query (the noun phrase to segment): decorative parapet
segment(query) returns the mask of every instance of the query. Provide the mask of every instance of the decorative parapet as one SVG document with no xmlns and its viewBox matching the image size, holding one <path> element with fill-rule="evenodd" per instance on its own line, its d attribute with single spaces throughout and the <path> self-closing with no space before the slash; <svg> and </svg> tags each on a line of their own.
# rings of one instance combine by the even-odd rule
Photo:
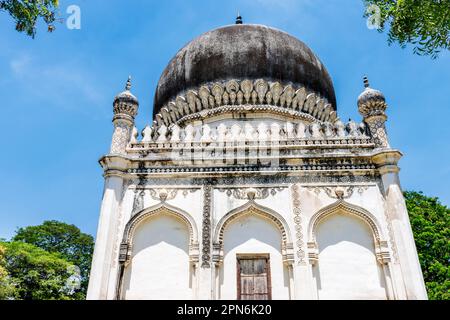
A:
<svg viewBox="0 0 450 320">
<path fill-rule="evenodd" d="M 255 126 L 249 123 L 242 125 L 236 123 L 227 126 L 223 123 L 214 128 L 208 125 L 196 127 L 189 125 L 183 128 L 174 125 L 169 129 L 164 125 L 155 130 L 149 127 L 144 128 L 143 140 L 128 144 L 127 154 L 133 158 L 157 161 L 161 164 L 179 164 L 183 165 L 207 163 L 222 164 L 257 164 L 275 166 L 279 164 L 302 164 L 300 158 L 310 158 L 314 156 L 349 156 L 354 157 L 355 154 L 363 155 L 374 148 L 374 144 L 366 134 L 362 126 L 352 122 L 345 125 L 339 121 L 333 125 L 329 123 L 322 125 L 315 123 L 310 125 L 287 123 L 282 126 L 277 122 L 267 123 L 262 122 Z"/>
<path fill-rule="evenodd" d="M 250 142 L 265 143 L 275 143 L 284 144 L 288 143 L 307 144 L 350 144 L 371 143 L 371 139 L 366 133 L 366 129 L 364 124 L 358 124 L 352 121 L 347 124 L 338 121 L 333 124 L 329 123 L 321 124 L 317 123 L 305 124 L 302 122 L 296 124 L 288 122 L 281 126 L 278 122 L 273 122 L 269 124 L 262 122 L 255 126 L 248 122 L 243 125 L 238 123 L 228 126 L 222 123 L 215 127 L 205 124 L 203 126 L 195 127 L 191 125 L 182 128 L 177 125 L 173 125 L 169 127 L 162 125 L 157 128 L 147 127 L 142 131 L 142 139 L 139 143 L 135 136 L 133 140 L 128 146 L 132 148 L 160 148 L 167 144 L 188 144 L 191 146 L 194 144 L 199 144 L 207 145 L 211 143 L 246 143 Z"/>
<path fill-rule="evenodd" d="M 172 101 L 165 105 L 155 117 L 156 126 L 164 125 L 169 126 L 176 123 L 181 123 L 192 118 L 195 114 L 225 106 L 247 106 L 247 111 L 250 111 L 254 107 L 263 105 L 268 106 L 279 107 L 306 114 L 322 122 L 333 122 L 337 120 L 337 115 L 331 104 L 325 99 L 319 96 L 315 93 L 308 92 L 304 87 L 294 88 L 291 84 L 283 85 L 278 82 L 270 82 L 260 79 L 255 81 L 247 80 L 231 80 L 225 83 L 218 83 L 206 84 L 195 90 L 189 90 L 184 94 L 178 96 Z"/>
</svg>

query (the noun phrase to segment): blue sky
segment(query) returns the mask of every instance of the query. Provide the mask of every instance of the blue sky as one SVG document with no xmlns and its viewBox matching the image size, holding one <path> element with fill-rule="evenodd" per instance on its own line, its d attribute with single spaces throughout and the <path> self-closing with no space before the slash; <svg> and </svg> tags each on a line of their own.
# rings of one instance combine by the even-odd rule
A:
<svg viewBox="0 0 450 320">
<path fill-rule="evenodd" d="M 200 1 L 100 0 L 64 1 L 60 2 L 63 18 L 68 5 L 75 4 L 81 7 L 81 30 L 68 30 L 63 23 L 50 35 L 41 24 L 35 40 L 15 31 L 13 22 L 7 14 L 0 12 L 0 109 L 2 113 L 0 144 L 0 238 L 10 238 L 18 227 L 40 224 L 43 220 L 54 219 L 75 224 L 85 232 L 95 235 L 103 187 L 102 171 L 97 161 L 109 148 L 112 131 L 112 100 L 123 88 L 128 74 L 133 76 L 133 93 L 140 99 L 140 108 L 136 123 L 139 130 L 152 121 L 153 94 L 160 74 L 172 56 L 186 43 L 203 32 L 234 22 L 237 10 L 241 12 L 244 22 L 269 25 L 286 31 L 308 44 L 324 63 L 333 78 L 338 101 L 338 115 L 344 120 L 350 118 L 360 121 L 356 101 L 363 87 L 362 76 L 368 74 L 372 86 L 383 91 L 389 103 L 387 124 L 391 145 L 405 153 L 401 163 L 401 181 L 404 189 L 419 190 L 430 196 L 438 196 L 444 204 L 450 205 L 450 147 L 450 55 L 447 51 L 437 60 L 413 55 L 411 48 L 402 49 L 395 45 L 388 47 L 385 35 L 368 29 L 362 16 L 364 8 L 361 0 L 208 0 Z"/>
</svg>

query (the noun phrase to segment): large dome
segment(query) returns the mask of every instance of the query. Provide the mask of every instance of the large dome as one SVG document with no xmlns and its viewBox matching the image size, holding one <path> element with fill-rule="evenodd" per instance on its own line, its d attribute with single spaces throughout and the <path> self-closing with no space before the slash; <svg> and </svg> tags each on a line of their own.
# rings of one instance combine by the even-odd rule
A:
<svg viewBox="0 0 450 320">
<path fill-rule="evenodd" d="M 163 72 L 158 83 L 155 96 L 153 114 L 156 115 L 167 102 L 186 90 L 199 87 L 204 84 L 214 82 L 220 82 L 231 79 L 263 79 L 269 81 L 277 81 L 287 84 L 300 85 L 328 100 L 332 107 L 336 110 L 336 100 L 332 81 L 325 67 L 307 45 L 285 32 L 262 25 L 237 24 L 219 28 L 208 32 L 198 37 L 183 47 L 169 63 Z"/>
</svg>

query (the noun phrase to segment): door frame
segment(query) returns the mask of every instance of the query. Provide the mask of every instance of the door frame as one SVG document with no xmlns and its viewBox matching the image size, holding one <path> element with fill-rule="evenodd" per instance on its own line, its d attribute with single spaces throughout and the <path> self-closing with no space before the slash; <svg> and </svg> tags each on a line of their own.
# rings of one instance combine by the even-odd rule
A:
<svg viewBox="0 0 450 320">
<path fill-rule="evenodd" d="M 252 260 L 262 259 L 266 259 L 267 263 L 266 262 L 267 274 L 267 282 L 268 300 L 272 300 L 272 295 L 271 274 L 270 259 L 270 255 L 269 253 L 265 254 L 251 254 L 245 253 L 243 254 L 236 254 L 236 268 L 237 290 L 237 300 L 241 300 L 241 279 L 240 264 L 240 260 L 247 260 L 254 259 Z"/>
</svg>

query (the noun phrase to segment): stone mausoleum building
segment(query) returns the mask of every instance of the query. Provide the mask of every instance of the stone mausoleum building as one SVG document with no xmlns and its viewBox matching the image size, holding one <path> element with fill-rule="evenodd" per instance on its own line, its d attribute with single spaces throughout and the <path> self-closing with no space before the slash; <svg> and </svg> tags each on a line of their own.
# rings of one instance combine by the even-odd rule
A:
<svg viewBox="0 0 450 320">
<path fill-rule="evenodd" d="M 164 70 L 158 83 L 154 100 L 153 122 L 139 133 L 133 122 L 139 111 L 138 99 L 131 93 L 131 81 L 127 81 L 126 90 L 114 98 L 114 130 L 110 152 L 99 160 L 104 172 L 105 185 L 87 299 L 427 299 L 426 292 L 398 175 L 401 152 L 391 147 L 385 127 L 387 103 L 381 92 L 371 88 L 366 77 L 365 88 L 356 102 L 362 121 L 345 123 L 339 118 L 332 80 L 325 67 L 305 44 L 287 33 L 267 26 L 243 24 L 239 18 L 236 24 L 215 29 L 196 38 L 179 51 Z"/>
</svg>

